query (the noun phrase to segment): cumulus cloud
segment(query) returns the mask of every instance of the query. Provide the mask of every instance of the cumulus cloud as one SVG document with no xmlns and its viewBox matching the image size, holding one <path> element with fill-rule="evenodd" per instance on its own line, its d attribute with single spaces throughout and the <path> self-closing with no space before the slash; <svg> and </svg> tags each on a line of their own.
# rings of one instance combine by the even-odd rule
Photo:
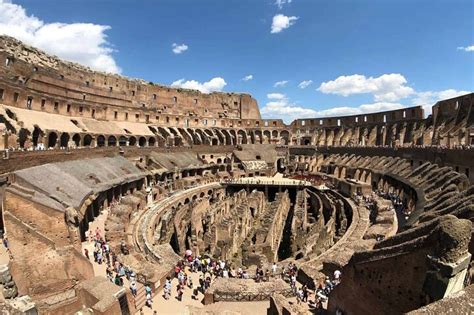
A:
<svg viewBox="0 0 474 315">
<path fill-rule="evenodd" d="M 283 119 L 286 123 L 290 123 L 293 120 L 297 118 L 315 117 L 317 115 L 317 111 L 313 110 L 314 109 L 305 108 L 291 102 L 284 94 L 276 93 L 271 93 L 266 95 L 269 100 L 266 104 L 261 110 L 261 114 L 266 118 L 272 118 Z"/>
<path fill-rule="evenodd" d="M 278 14 L 273 17 L 271 28 L 271 32 L 272 34 L 279 33 L 285 29 L 286 29 L 293 25 L 298 19 L 298 17 L 294 16 L 286 16 L 282 14 Z"/>
<path fill-rule="evenodd" d="M 417 92 L 415 96 L 413 97 L 412 101 L 413 105 L 420 105 L 424 107 L 425 115 L 429 115 L 432 111 L 432 107 L 437 101 L 442 100 L 448 99 L 467 94 L 472 92 L 468 91 L 451 89 L 445 89 L 447 90 L 435 91 L 429 91 Z"/>
<path fill-rule="evenodd" d="M 472 46 L 462 47 L 457 47 L 458 50 L 461 50 L 467 52 L 474 52 L 474 45 L 470 45 Z"/>
<path fill-rule="evenodd" d="M 275 88 L 280 87 L 285 87 L 289 81 L 285 80 L 281 81 L 279 81 L 275 82 L 274 86 Z"/>
<path fill-rule="evenodd" d="M 181 79 L 173 82 L 171 85 L 173 87 L 178 87 L 188 89 L 198 90 L 204 93 L 209 93 L 218 91 L 222 91 L 227 84 L 223 78 L 219 77 L 216 77 L 206 82 L 201 83 L 195 80 L 191 80 L 185 81 L 185 79 Z"/>
<path fill-rule="evenodd" d="M 188 50 L 188 46 L 185 44 L 184 43 L 182 44 L 173 43 L 172 46 L 172 50 L 174 54 L 180 54 Z"/>
<path fill-rule="evenodd" d="M 90 67 L 96 70 L 114 73 L 120 73 L 121 71 L 112 55 L 114 51 L 107 39 L 106 31 L 110 29 L 110 26 L 87 23 L 47 23 L 32 15 L 27 15 L 26 11 L 22 6 L 14 4 L 7 0 L 0 0 L 0 33 L 14 37 L 26 43 L 66 60 L 76 62 Z"/>
<path fill-rule="evenodd" d="M 289 4 L 293 1 L 291 0 L 276 0 L 275 3 L 275 5 L 277 5 L 279 9 L 282 9 L 284 5 Z"/>
<path fill-rule="evenodd" d="M 268 95 L 267 93 L 267 98 L 273 100 L 280 100 L 286 98 L 285 94 L 279 93 L 269 93 Z"/>
<path fill-rule="evenodd" d="M 249 74 L 251 75 L 248 75 L 242 78 L 243 81 L 248 81 L 253 79 L 253 75 Z"/>
<path fill-rule="evenodd" d="M 304 89 L 306 88 L 314 82 L 311 80 L 305 80 L 301 82 L 298 85 L 299 88 Z"/>
<path fill-rule="evenodd" d="M 369 93 L 373 94 L 376 102 L 394 102 L 412 95 L 414 92 L 413 88 L 406 85 L 407 81 L 404 76 L 400 74 L 393 73 L 391 74 L 384 74 L 378 77 L 367 77 L 363 75 L 356 74 L 347 76 L 340 76 L 332 81 L 324 82 L 319 86 L 318 90 L 326 94 L 335 94 L 344 96 L 348 96 L 354 94 L 362 94 Z"/>
<path fill-rule="evenodd" d="M 345 106 L 335 107 L 319 111 L 296 104 L 289 99 L 285 94 L 275 93 L 271 93 L 266 95 L 269 100 L 261 110 L 262 115 L 266 118 L 278 118 L 283 119 L 287 124 L 298 118 L 308 118 L 329 117 L 355 115 L 400 109 L 406 107 L 405 105 L 399 103 L 383 102 L 379 102 L 368 104 L 364 104 L 355 107 Z"/>
</svg>

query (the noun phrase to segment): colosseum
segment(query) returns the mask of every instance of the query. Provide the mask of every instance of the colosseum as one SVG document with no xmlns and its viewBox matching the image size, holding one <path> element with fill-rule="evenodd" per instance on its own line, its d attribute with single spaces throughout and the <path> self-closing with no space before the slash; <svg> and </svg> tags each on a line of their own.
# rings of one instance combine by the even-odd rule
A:
<svg viewBox="0 0 474 315">
<path fill-rule="evenodd" d="M 474 314 L 473 262 L 474 170 L 474 93 L 436 102 L 427 119 L 421 106 L 361 115 L 294 120 L 290 125 L 276 119 L 262 119 L 256 99 L 248 94 L 215 92 L 207 94 L 99 72 L 59 59 L 10 37 L 0 36 L 0 203 L 3 244 L 0 264 L 1 308 L 8 314 L 153 314 L 228 314 Z"/>
</svg>

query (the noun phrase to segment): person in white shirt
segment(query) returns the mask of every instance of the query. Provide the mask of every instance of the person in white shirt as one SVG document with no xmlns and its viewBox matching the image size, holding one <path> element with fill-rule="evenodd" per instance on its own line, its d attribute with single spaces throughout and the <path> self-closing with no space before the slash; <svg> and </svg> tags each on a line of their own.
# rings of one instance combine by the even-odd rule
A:
<svg viewBox="0 0 474 315">
<path fill-rule="evenodd" d="M 272 273 L 275 278 L 277 271 L 277 267 L 276 263 L 273 263 L 272 268 Z"/>
</svg>

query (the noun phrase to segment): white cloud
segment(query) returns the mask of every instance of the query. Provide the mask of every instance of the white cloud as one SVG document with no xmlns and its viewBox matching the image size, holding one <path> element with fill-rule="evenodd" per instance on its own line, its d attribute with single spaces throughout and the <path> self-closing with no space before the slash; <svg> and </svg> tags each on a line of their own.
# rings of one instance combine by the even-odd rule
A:
<svg viewBox="0 0 474 315">
<path fill-rule="evenodd" d="M 301 82 L 300 82 L 298 86 L 299 88 L 304 89 L 306 88 L 314 82 L 311 80 L 305 80 Z"/>
<path fill-rule="evenodd" d="M 457 47 L 458 50 L 462 50 L 466 52 L 474 52 L 474 45 L 470 45 L 472 46 L 462 47 Z"/>
<path fill-rule="evenodd" d="M 283 119 L 287 124 L 298 118 L 336 117 L 341 116 L 358 115 L 360 114 L 394 110 L 406 107 L 405 105 L 398 103 L 382 102 L 378 102 L 370 104 L 365 104 L 355 107 L 343 106 L 331 108 L 319 111 L 301 106 L 292 102 L 286 95 L 278 93 L 271 93 L 266 95 L 269 100 L 261 110 L 261 114 L 266 118 L 278 118 Z"/>
<path fill-rule="evenodd" d="M 191 80 L 185 81 L 185 79 L 181 79 L 173 82 L 171 85 L 173 87 L 178 87 L 188 89 L 198 90 L 204 93 L 209 93 L 218 91 L 222 91 L 227 84 L 223 78 L 219 77 L 216 77 L 206 82 L 201 83 L 195 80 Z"/>
<path fill-rule="evenodd" d="M 400 74 L 393 73 L 391 74 L 385 74 L 378 77 L 366 77 L 363 75 L 356 74 L 347 76 L 341 76 L 332 81 L 322 82 L 318 90 L 326 94 L 334 94 L 346 96 L 356 94 L 372 93 L 376 102 L 386 101 L 391 102 L 408 97 L 414 93 L 414 89 L 406 85 L 407 81 L 404 76 Z"/>
<path fill-rule="evenodd" d="M 267 98 L 273 100 L 280 100 L 286 98 L 285 94 L 279 93 L 269 93 L 268 95 L 267 93 Z"/>
<path fill-rule="evenodd" d="M 299 17 L 293 16 L 286 16 L 282 14 L 278 14 L 273 17 L 271 28 L 271 32 L 272 34 L 281 32 L 283 30 L 288 28 L 294 24 L 298 18 Z"/>
<path fill-rule="evenodd" d="M 8 0 L 0 0 L 0 33 L 14 37 L 26 43 L 66 60 L 76 62 L 92 68 L 96 70 L 115 73 L 120 73 L 121 71 L 112 55 L 113 51 L 107 39 L 106 31 L 110 29 L 110 26 L 87 23 L 47 23 L 32 15 L 28 15 L 23 7 L 12 3 Z"/>
<path fill-rule="evenodd" d="M 315 117 L 317 115 L 317 111 L 308 108 L 304 108 L 295 104 L 291 103 L 289 99 L 284 94 L 276 93 L 271 93 L 266 95 L 269 100 L 266 104 L 261 110 L 261 113 L 264 117 L 269 118 L 283 119 L 286 123 L 290 123 L 293 120 L 297 118 Z"/>
<path fill-rule="evenodd" d="M 445 90 L 437 91 L 429 91 L 419 92 L 412 98 L 413 105 L 422 105 L 425 111 L 425 115 L 428 115 L 432 113 L 432 107 L 437 101 L 442 100 L 448 99 L 467 94 L 473 92 L 460 90 L 450 89 Z"/>
<path fill-rule="evenodd" d="M 185 44 L 181 44 L 173 43 L 172 46 L 172 50 L 174 54 L 180 54 L 188 50 L 188 46 Z"/>
<path fill-rule="evenodd" d="M 251 75 L 248 75 L 241 79 L 244 81 L 248 81 L 253 79 L 253 75 L 249 74 Z"/>
<path fill-rule="evenodd" d="M 275 88 L 278 87 L 285 87 L 289 81 L 285 80 L 281 81 L 279 81 L 275 82 L 274 86 Z"/>
<path fill-rule="evenodd" d="M 276 0 L 275 3 L 278 7 L 280 9 L 282 9 L 285 4 L 289 4 L 293 1 L 291 0 Z"/>
</svg>

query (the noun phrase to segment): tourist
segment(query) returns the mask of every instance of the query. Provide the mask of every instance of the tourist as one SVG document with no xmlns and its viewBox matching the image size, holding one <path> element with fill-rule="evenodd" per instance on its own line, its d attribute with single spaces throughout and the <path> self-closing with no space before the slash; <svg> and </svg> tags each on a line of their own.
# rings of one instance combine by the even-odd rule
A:
<svg viewBox="0 0 474 315">
<path fill-rule="evenodd" d="M 274 278 L 277 274 L 277 264 L 274 262 L 272 266 L 272 274 Z"/>
<path fill-rule="evenodd" d="M 337 270 L 335 270 L 334 273 L 334 279 L 335 283 L 338 283 L 336 284 L 340 283 L 341 271 Z"/>
<path fill-rule="evenodd" d="M 147 285 L 146 283 L 145 287 L 146 299 L 146 305 L 151 308 L 153 303 L 152 298 L 152 290 L 148 283 Z"/>
<path fill-rule="evenodd" d="M 87 259 L 90 260 L 89 253 L 88 249 L 86 247 L 84 250 L 84 254 Z"/>
<path fill-rule="evenodd" d="M 301 302 L 303 299 L 303 291 L 300 287 L 296 292 L 297 304 L 301 304 Z"/>
<path fill-rule="evenodd" d="M 199 277 L 199 286 L 202 293 L 204 293 L 205 289 L 205 283 L 204 276 L 202 273 Z"/>
<path fill-rule="evenodd" d="M 6 236 L 5 238 L 4 236 L 3 240 L 3 244 L 6 249 L 9 249 L 9 242 Z"/>
<path fill-rule="evenodd" d="M 166 281 L 164 287 L 164 297 L 167 301 L 168 300 L 171 294 L 171 289 L 172 287 L 171 280 L 168 276 L 166 279 Z"/>
<path fill-rule="evenodd" d="M 137 293 L 137 286 L 135 282 L 136 281 L 132 281 L 130 285 L 130 289 L 133 296 L 136 297 Z"/>
<path fill-rule="evenodd" d="M 184 289 L 182 285 L 180 283 L 177 288 L 177 300 L 181 302 L 182 301 L 182 297 L 184 293 Z"/>
<path fill-rule="evenodd" d="M 123 280 L 118 276 L 120 275 L 116 274 L 114 281 L 115 284 L 119 286 L 122 286 L 123 284 Z"/>
<path fill-rule="evenodd" d="M 302 300 L 305 302 L 308 302 L 309 291 L 307 286 L 305 283 L 302 288 L 303 296 Z"/>
</svg>

